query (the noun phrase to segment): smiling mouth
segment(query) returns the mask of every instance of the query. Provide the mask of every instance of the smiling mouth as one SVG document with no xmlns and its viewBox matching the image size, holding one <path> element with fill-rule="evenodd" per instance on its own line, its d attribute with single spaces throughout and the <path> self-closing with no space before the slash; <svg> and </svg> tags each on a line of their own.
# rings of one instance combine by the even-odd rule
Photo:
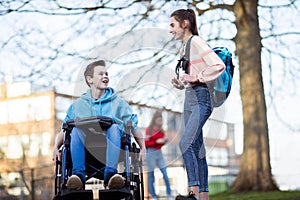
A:
<svg viewBox="0 0 300 200">
<path fill-rule="evenodd" d="M 108 83 L 109 81 L 110 80 L 106 79 L 101 82 L 105 83 Z"/>
</svg>

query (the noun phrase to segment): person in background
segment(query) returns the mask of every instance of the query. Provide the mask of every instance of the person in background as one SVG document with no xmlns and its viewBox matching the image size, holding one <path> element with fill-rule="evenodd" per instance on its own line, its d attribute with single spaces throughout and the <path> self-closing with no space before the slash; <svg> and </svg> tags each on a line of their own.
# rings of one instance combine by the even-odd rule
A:
<svg viewBox="0 0 300 200">
<path fill-rule="evenodd" d="M 86 68 L 84 74 L 85 81 L 89 87 L 86 93 L 82 94 L 80 98 L 73 102 L 68 109 L 66 116 L 63 122 L 67 122 L 68 120 L 96 116 L 106 116 L 112 118 L 116 123 L 106 130 L 107 147 L 106 156 L 107 157 L 105 170 L 104 171 L 104 185 L 106 186 L 113 175 L 117 173 L 117 167 L 121 146 L 121 138 L 124 133 L 125 126 L 129 120 L 132 121 L 134 131 L 134 135 L 141 149 L 140 158 L 142 159 L 146 152 L 144 140 L 140 131 L 137 125 L 138 122 L 137 115 L 133 114 L 131 108 L 128 103 L 117 95 L 113 88 L 108 87 L 109 80 L 108 73 L 105 66 L 105 61 L 100 60 L 90 63 Z M 73 182 L 78 183 L 78 186 L 72 186 L 72 188 L 81 189 L 84 185 L 86 176 L 85 171 L 85 151 L 84 147 L 85 137 L 85 133 L 80 128 L 74 127 L 71 133 L 72 139 L 70 144 L 70 148 L 72 157 L 72 175 L 68 180 L 67 185 L 68 187 L 68 182 Z M 64 134 L 63 129 L 56 138 L 53 151 L 53 162 L 60 158 L 59 151 L 60 148 L 63 144 Z"/>
<path fill-rule="evenodd" d="M 179 78 L 176 77 L 171 80 L 172 85 L 178 89 L 185 89 L 185 95 L 183 115 L 184 123 L 184 127 L 179 144 L 180 149 L 182 153 L 184 163 L 187 173 L 189 195 L 185 196 L 179 195 L 175 198 L 178 200 L 193 199 L 209 200 L 208 175 L 208 167 L 206 159 L 206 153 L 203 141 L 203 133 L 202 129 L 207 120 L 212 113 L 213 107 L 210 93 L 206 83 L 215 79 L 224 71 L 225 66 L 221 59 L 214 52 L 209 46 L 204 39 L 198 36 L 198 30 L 196 22 L 196 15 L 192 9 L 180 9 L 173 12 L 170 17 L 170 33 L 173 35 L 175 40 L 180 40 L 183 42 L 182 55 L 184 55 L 185 46 L 188 40 L 191 40 L 190 51 L 190 58 L 188 68 Z"/>
<path fill-rule="evenodd" d="M 156 167 L 158 167 L 162 173 L 166 188 L 166 192 L 168 196 L 168 200 L 172 199 L 171 195 L 171 191 L 170 184 L 167 172 L 166 163 L 161 149 L 163 145 L 165 145 L 166 144 L 168 140 L 162 127 L 163 124 L 162 113 L 161 111 L 156 111 L 153 116 L 151 121 L 148 127 L 146 128 L 145 133 L 145 138 L 146 152 L 147 150 L 146 157 L 146 161 L 148 173 L 148 191 L 150 194 L 153 200 L 157 200 L 158 198 L 154 188 L 155 178 L 154 171 Z"/>
</svg>

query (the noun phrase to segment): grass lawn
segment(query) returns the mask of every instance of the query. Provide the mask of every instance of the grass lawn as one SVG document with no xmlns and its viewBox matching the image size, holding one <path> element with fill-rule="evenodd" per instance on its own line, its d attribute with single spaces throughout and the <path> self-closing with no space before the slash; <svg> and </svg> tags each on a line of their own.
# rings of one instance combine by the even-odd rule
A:
<svg viewBox="0 0 300 200">
<path fill-rule="evenodd" d="M 256 192 L 236 193 L 232 193 L 228 191 L 220 193 L 214 195 L 210 195 L 210 200 L 300 200 L 300 191 L 284 191 L 264 192 Z"/>
</svg>

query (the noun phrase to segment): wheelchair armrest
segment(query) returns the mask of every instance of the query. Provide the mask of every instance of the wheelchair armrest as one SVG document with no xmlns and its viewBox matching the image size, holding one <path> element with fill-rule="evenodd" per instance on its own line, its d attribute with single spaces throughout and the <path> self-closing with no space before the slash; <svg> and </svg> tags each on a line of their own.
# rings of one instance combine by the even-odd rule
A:
<svg viewBox="0 0 300 200">
<path fill-rule="evenodd" d="M 123 149 L 126 144 L 129 148 L 130 147 L 131 141 L 131 137 L 126 133 L 125 135 L 121 137 L 121 145 L 123 146 L 121 146 Z"/>
<path fill-rule="evenodd" d="M 129 148 L 131 145 L 131 138 L 133 135 L 133 129 L 132 122 L 130 119 L 127 123 L 127 125 L 125 127 L 125 133 L 122 137 L 121 139 L 122 149 L 126 144 Z"/>
<path fill-rule="evenodd" d="M 115 123 L 113 119 L 109 117 L 105 116 L 93 116 L 91 117 L 76 119 L 69 120 L 63 124 L 63 129 L 67 132 L 71 132 L 74 126 L 75 127 L 86 127 L 98 125 L 103 129 L 107 129 L 114 123 Z"/>
<path fill-rule="evenodd" d="M 129 120 L 126 125 L 125 128 L 125 132 L 130 135 L 133 135 L 133 127 L 132 122 L 133 121 Z"/>
</svg>

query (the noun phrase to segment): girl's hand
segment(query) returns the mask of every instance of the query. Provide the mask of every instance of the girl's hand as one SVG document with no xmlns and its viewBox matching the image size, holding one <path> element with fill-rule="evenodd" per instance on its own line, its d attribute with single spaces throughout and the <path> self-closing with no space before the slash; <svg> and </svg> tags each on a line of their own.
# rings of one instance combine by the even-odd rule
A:
<svg viewBox="0 0 300 200">
<path fill-rule="evenodd" d="M 176 88 L 181 90 L 184 89 L 184 85 L 181 81 L 176 78 L 173 78 L 171 81 L 172 85 Z"/>
<path fill-rule="evenodd" d="M 166 142 L 165 138 L 160 138 L 155 141 L 157 144 L 165 144 Z"/>
</svg>

